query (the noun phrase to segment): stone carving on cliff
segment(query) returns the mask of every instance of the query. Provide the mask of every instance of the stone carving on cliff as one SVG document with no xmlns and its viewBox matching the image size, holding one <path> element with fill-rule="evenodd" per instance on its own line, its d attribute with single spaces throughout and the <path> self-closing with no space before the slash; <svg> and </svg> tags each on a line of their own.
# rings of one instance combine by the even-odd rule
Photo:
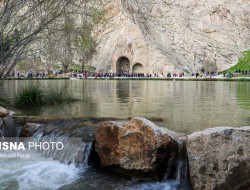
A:
<svg viewBox="0 0 250 190">
<path fill-rule="evenodd" d="M 250 2 L 245 0 L 239 0 L 235 1 L 229 0 L 213 0 L 209 1 L 201 0 L 176 1 L 168 0 L 156 0 L 152 1 L 144 0 L 137 1 L 131 0 L 115 0 L 106 2 L 108 17 L 106 25 L 96 30 L 97 37 L 103 36 L 99 40 L 96 54 L 91 62 L 101 72 L 117 72 L 117 60 L 121 57 L 127 57 L 130 62 L 130 72 L 133 72 L 133 64 L 140 63 L 143 67 L 143 72 L 148 73 L 163 73 L 181 71 L 195 72 L 204 66 L 205 62 L 212 62 L 220 70 L 227 68 L 236 63 L 238 58 L 243 50 L 250 49 L 250 27 L 249 23 L 250 17 Z"/>
</svg>

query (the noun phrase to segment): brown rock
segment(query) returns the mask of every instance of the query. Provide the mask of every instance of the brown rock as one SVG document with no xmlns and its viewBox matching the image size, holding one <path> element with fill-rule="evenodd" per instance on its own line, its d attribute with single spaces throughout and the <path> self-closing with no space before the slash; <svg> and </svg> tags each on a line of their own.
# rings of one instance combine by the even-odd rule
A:
<svg viewBox="0 0 250 190">
<path fill-rule="evenodd" d="M 250 127 L 233 128 L 229 127 L 220 127 L 218 128 L 212 128 L 201 132 L 197 132 L 192 134 L 188 136 L 187 147 L 189 161 L 190 173 L 190 177 L 192 185 L 194 190 L 215 190 L 228 189 L 232 190 L 245 189 L 245 190 L 250 189 Z"/>
<path fill-rule="evenodd" d="M 22 128 L 20 135 L 20 137 L 30 137 L 31 135 L 32 134 L 33 134 L 40 125 L 36 123 L 26 123 Z"/>
<path fill-rule="evenodd" d="M 119 171 L 130 175 L 142 175 L 146 174 L 151 177 L 159 179 L 162 179 L 167 167 L 171 168 L 174 164 L 174 162 L 178 149 L 177 134 L 164 128 L 157 127 L 155 124 L 143 118 L 134 118 L 128 122 L 107 122 L 101 123 L 96 133 L 95 142 L 95 149 L 100 158 L 100 163 L 102 167 L 108 167 L 118 168 Z M 172 174 L 169 171 L 169 176 Z"/>
<path fill-rule="evenodd" d="M 0 117 L 6 117 L 8 114 L 9 112 L 10 111 L 0 106 Z"/>
</svg>

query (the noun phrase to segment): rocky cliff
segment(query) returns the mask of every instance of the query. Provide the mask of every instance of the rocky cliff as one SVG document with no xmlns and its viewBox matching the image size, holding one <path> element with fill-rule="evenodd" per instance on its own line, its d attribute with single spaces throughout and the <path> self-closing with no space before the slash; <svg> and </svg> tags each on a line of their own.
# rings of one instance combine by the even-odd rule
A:
<svg viewBox="0 0 250 190">
<path fill-rule="evenodd" d="M 149 0 L 108 0 L 104 1 L 107 15 L 107 23 L 96 29 L 95 34 L 98 39 L 97 53 L 91 61 L 92 65 L 97 67 L 97 70 L 103 72 L 114 72 L 121 71 L 153 73 L 162 73 L 184 71 L 194 72 L 199 69 L 209 67 L 217 67 L 220 71 L 235 64 L 242 51 L 250 48 L 250 0 L 244 0 Z"/>
</svg>

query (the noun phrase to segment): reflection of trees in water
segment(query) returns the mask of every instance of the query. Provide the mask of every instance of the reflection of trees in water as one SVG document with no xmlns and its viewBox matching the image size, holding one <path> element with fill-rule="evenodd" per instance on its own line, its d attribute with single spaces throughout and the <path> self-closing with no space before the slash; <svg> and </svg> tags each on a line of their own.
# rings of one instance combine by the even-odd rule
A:
<svg viewBox="0 0 250 190">
<path fill-rule="evenodd" d="M 128 58 L 124 57 L 120 57 L 117 62 L 117 73 L 129 73 L 130 68 L 130 64 Z"/>
<path fill-rule="evenodd" d="M 238 104 L 243 108 L 250 109 L 250 83 L 248 82 L 239 82 L 238 81 L 236 90 L 237 100 Z"/>
<path fill-rule="evenodd" d="M 127 81 L 120 81 L 118 80 L 116 84 L 116 94 L 120 102 L 124 103 L 128 103 L 129 102 L 130 92 L 130 81 L 126 80 Z"/>
<path fill-rule="evenodd" d="M 134 81 L 132 84 L 132 96 L 135 97 L 142 97 L 143 95 L 143 84 L 142 86 L 143 81 Z"/>
</svg>

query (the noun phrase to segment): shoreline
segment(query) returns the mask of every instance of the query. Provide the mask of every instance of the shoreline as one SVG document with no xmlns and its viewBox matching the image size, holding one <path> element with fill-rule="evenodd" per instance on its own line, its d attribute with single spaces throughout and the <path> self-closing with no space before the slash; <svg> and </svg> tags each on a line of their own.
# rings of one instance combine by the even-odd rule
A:
<svg viewBox="0 0 250 190">
<path fill-rule="evenodd" d="M 191 77 L 97 77 L 77 78 L 62 77 L 54 78 L 36 78 L 38 77 L 29 78 L 25 77 L 21 78 L 9 78 L 1 79 L 2 81 L 7 80 L 156 80 L 179 81 L 250 81 L 250 76 L 248 77 L 239 77 L 229 78 L 217 76 L 215 77 L 197 77 L 199 78 Z"/>
</svg>

